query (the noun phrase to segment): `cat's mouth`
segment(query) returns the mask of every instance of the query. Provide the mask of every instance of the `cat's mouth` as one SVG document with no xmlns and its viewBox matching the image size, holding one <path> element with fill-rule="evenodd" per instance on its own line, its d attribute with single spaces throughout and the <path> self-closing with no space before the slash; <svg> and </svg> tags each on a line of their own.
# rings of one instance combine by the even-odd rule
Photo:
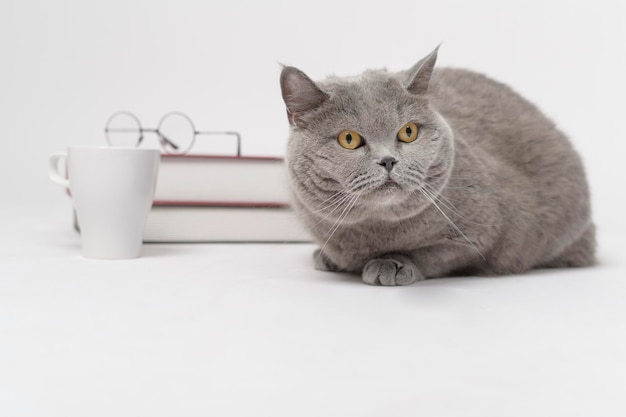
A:
<svg viewBox="0 0 626 417">
<path fill-rule="evenodd" d="M 379 190 L 390 191 L 400 190 L 402 187 L 395 180 L 390 177 L 388 177 L 378 188 Z"/>
</svg>

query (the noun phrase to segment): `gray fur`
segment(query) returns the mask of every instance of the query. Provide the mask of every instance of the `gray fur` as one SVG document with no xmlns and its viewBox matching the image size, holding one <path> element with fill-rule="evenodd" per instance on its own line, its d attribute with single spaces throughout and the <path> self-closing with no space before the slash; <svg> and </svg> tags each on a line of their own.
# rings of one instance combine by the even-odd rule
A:
<svg viewBox="0 0 626 417">
<path fill-rule="evenodd" d="M 291 128 L 287 154 L 287 163 L 294 195 L 293 205 L 322 248 L 315 253 L 315 268 L 323 270 L 360 272 L 365 283 L 375 285 L 403 285 L 427 278 L 461 274 L 505 274 L 520 273 L 536 267 L 567 267 L 586 266 L 594 263 L 595 233 L 590 214 L 589 192 L 581 160 L 563 133 L 533 105 L 505 85 L 473 72 L 459 69 L 433 69 L 437 55 L 437 49 L 406 72 L 394 73 L 385 70 L 367 71 L 357 78 L 330 77 L 315 84 L 302 71 L 286 66 L 281 75 L 281 86 Z M 365 145 L 354 150 L 342 149 L 336 136 L 345 129 L 356 130 L 365 139 Z M 417 141 L 410 143 L 400 142 L 396 136 L 399 129 L 410 120 L 421 126 Z M 398 161 L 389 172 L 382 160 L 391 156 Z"/>
</svg>

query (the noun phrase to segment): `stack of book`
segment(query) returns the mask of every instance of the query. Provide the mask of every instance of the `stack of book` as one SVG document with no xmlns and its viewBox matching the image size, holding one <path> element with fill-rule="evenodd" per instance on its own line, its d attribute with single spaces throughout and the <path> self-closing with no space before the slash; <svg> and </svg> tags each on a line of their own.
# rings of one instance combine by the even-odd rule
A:
<svg viewBox="0 0 626 417">
<path fill-rule="evenodd" d="M 183 156 L 163 155 L 158 177 L 154 203 L 145 226 L 144 241 L 149 242 L 304 242 L 311 241 L 311 237 L 298 220 L 295 213 L 289 206 L 289 189 L 285 164 L 282 158 L 264 157 L 187 155 Z"/>
<path fill-rule="evenodd" d="M 182 156 L 162 155 L 157 182 L 154 202 L 144 228 L 144 242 L 311 242 L 311 237 L 296 217 L 295 213 L 289 206 L 289 189 L 286 168 L 282 158 L 263 157 L 187 155 Z M 79 231 L 79 226 L 74 215 L 75 228 Z"/>
</svg>

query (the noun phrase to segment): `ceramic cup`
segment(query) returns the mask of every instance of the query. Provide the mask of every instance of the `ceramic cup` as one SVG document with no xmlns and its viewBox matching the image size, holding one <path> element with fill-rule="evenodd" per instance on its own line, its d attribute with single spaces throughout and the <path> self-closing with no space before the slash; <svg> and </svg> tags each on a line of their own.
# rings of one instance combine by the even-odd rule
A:
<svg viewBox="0 0 626 417">
<path fill-rule="evenodd" d="M 160 159 L 159 150 L 149 149 L 105 147 L 69 147 L 67 152 L 56 152 L 49 157 L 49 175 L 52 181 L 69 188 L 80 227 L 82 251 L 84 257 L 102 259 L 126 259 L 139 257 L 141 253 L 143 228 L 153 202 Z M 67 178 L 59 172 L 59 163 L 62 159 L 66 162 Z"/>
</svg>

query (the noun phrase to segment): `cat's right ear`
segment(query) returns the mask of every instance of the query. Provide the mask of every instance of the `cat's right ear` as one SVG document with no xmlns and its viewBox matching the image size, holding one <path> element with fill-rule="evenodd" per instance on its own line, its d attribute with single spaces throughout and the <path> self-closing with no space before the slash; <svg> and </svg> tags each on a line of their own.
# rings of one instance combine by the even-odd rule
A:
<svg viewBox="0 0 626 417">
<path fill-rule="evenodd" d="M 419 95 L 426 94 L 428 90 L 430 80 L 437 58 L 438 51 L 440 46 L 437 46 L 437 48 L 411 68 L 408 73 L 409 75 L 407 87 L 408 91 L 414 94 Z"/>
<path fill-rule="evenodd" d="M 282 96 L 286 106 L 289 122 L 291 126 L 302 126 L 302 121 L 301 116 L 305 113 L 317 108 L 328 99 L 328 95 L 324 92 L 304 73 L 296 68 L 287 66 L 283 68 L 280 79 Z"/>
</svg>

